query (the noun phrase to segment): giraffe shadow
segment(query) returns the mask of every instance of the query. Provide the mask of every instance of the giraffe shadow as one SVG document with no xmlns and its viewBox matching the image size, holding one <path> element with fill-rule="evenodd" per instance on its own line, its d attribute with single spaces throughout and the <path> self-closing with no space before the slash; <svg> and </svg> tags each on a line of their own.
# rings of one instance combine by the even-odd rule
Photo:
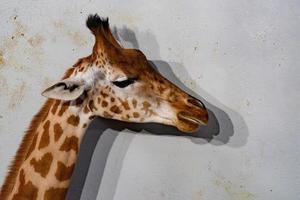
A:
<svg viewBox="0 0 300 200">
<path fill-rule="evenodd" d="M 192 80 L 183 65 L 179 63 L 169 63 L 159 59 L 149 61 L 151 65 L 165 77 L 182 89 L 191 95 L 199 99 L 206 105 L 209 115 L 209 122 L 207 126 L 202 126 L 196 133 L 190 134 L 183 133 L 174 127 L 153 123 L 140 124 L 138 123 L 129 123 L 101 118 L 98 118 L 93 121 L 84 137 L 81 145 L 77 163 L 75 167 L 70 186 L 66 199 L 106 199 L 108 200 L 113 199 L 117 185 L 124 158 L 135 133 L 144 134 L 163 135 L 166 137 L 175 137 L 179 136 L 189 140 L 193 143 L 201 145 L 209 144 L 214 145 L 227 145 L 233 147 L 240 147 L 246 144 L 248 135 L 249 135 L 247 125 L 241 116 L 236 112 L 221 103 L 195 84 L 193 90 L 187 87 L 176 75 L 171 68 L 176 69 L 180 72 L 181 79 Z M 154 35 L 149 32 L 141 32 L 123 27 L 118 29 L 114 27 L 113 32 L 114 36 L 126 47 L 139 49 L 139 43 L 136 36 L 141 40 L 140 43 L 149 44 L 149 48 L 141 50 L 147 55 L 154 55 L 153 57 L 159 58 L 159 47 Z M 105 168 L 109 156 L 114 158 L 113 169 L 114 172 L 105 176 Z M 114 153 L 110 152 L 114 149 Z"/>
</svg>

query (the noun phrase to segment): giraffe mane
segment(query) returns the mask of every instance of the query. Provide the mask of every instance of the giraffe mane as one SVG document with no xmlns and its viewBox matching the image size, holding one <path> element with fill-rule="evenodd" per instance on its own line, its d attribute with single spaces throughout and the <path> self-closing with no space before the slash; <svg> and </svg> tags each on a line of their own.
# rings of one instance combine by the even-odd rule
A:
<svg viewBox="0 0 300 200">
<path fill-rule="evenodd" d="M 33 139 L 39 124 L 43 118 L 47 115 L 51 106 L 53 102 L 51 99 L 46 101 L 41 109 L 34 117 L 31 122 L 29 127 L 26 132 L 26 133 L 21 142 L 19 149 L 18 149 L 15 157 L 9 168 L 8 173 L 8 174 L 5 179 L 4 183 L 1 189 L 0 198 L 1 199 L 5 199 L 10 193 L 15 183 L 17 175 L 18 175 L 20 167 L 25 159 L 31 143 L 32 143 Z"/>
<path fill-rule="evenodd" d="M 13 161 L 12 161 L 10 167 L 9 165 L 8 173 L 0 190 L 0 199 L 6 199 L 12 190 L 14 186 L 17 177 L 20 169 L 20 167 L 25 159 L 32 142 L 37 129 L 41 121 L 47 116 L 50 109 L 54 101 L 53 99 L 48 99 L 44 104 L 40 110 L 33 118 L 30 123 L 29 127 L 25 133 Z M 67 78 L 71 75 L 75 68 L 71 68 L 66 71 L 66 72 L 63 77 L 63 78 Z"/>
</svg>

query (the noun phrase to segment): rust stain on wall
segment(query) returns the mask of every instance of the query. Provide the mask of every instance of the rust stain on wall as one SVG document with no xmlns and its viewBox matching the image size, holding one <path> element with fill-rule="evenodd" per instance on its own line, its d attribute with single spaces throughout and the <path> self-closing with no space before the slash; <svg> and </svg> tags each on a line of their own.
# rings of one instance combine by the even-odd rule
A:
<svg viewBox="0 0 300 200">
<path fill-rule="evenodd" d="M 4 59 L 2 50 L 0 50 L 0 66 L 6 65 L 5 64 L 5 60 Z M 0 67 L 0 69 L 1 69 L 1 68 Z"/>
<path fill-rule="evenodd" d="M 13 31 L 10 36 L 0 42 L 0 68 L 8 67 L 18 71 L 23 71 L 26 67 L 30 67 L 34 64 L 32 62 L 30 66 L 27 65 L 29 59 L 35 62 L 41 63 L 43 54 L 42 47 L 41 49 L 42 43 L 46 40 L 42 36 L 38 34 L 34 35 L 28 32 L 27 26 L 22 23 L 20 18 L 16 15 L 9 18 L 8 23 L 13 24 Z"/>
<path fill-rule="evenodd" d="M 41 35 L 37 34 L 31 37 L 27 40 L 29 44 L 33 47 L 38 47 L 42 45 L 42 44 L 45 40 Z"/>
<path fill-rule="evenodd" d="M 7 38 L 2 42 L 1 43 L 1 47 L 0 52 L 1 52 L 0 56 L 0 60 L 1 66 L 11 66 L 15 68 L 19 68 L 23 66 L 22 63 L 18 62 L 18 61 L 15 55 L 14 55 L 16 50 L 19 43 L 24 37 L 27 30 L 27 28 L 19 21 L 18 16 L 11 16 L 9 20 L 14 26 L 14 31 L 11 35 L 11 36 Z"/>
<path fill-rule="evenodd" d="M 85 46 L 87 45 L 87 41 L 85 36 L 79 31 L 75 31 L 73 30 L 69 27 L 67 27 L 65 23 L 60 21 L 55 21 L 57 22 L 53 22 L 54 27 L 60 31 L 62 33 L 71 39 L 72 43 L 76 45 L 77 46 Z"/>
</svg>

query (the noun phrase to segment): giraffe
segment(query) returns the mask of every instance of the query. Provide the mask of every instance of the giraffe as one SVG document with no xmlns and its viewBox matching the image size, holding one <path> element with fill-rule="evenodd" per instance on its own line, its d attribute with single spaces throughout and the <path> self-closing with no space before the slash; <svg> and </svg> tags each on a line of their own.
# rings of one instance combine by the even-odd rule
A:
<svg viewBox="0 0 300 200">
<path fill-rule="evenodd" d="M 37 199 L 64 199 L 70 182 L 82 138 L 92 120 L 97 116 L 134 123 L 141 123 L 154 122 L 174 126 L 183 132 L 195 132 L 200 125 L 208 124 L 208 113 L 203 103 L 185 92 L 162 76 L 151 66 L 146 57 L 141 51 L 134 49 L 125 49 L 114 38 L 109 27 L 108 18 L 101 18 L 96 14 L 88 16 L 86 24 L 96 38 L 91 55 L 80 59 L 66 71 L 62 79 L 41 93 L 48 98 L 41 109 L 34 117 L 23 139 L 1 190 L 0 200 L 10 199 L 14 200 Z"/>
</svg>

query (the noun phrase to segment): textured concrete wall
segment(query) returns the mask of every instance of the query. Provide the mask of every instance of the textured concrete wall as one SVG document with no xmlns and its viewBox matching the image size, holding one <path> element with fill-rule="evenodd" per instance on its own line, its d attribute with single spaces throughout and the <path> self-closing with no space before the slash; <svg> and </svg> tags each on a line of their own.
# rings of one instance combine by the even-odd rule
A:
<svg viewBox="0 0 300 200">
<path fill-rule="evenodd" d="M 161 1 L 95 1 L 91 0 L 71 1 L 2 0 L 0 4 L 0 105 L 0 183 L 4 178 L 6 170 L 31 119 L 41 106 L 44 99 L 39 95 L 43 89 L 60 78 L 67 67 L 71 66 L 78 58 L 90 54 L 94 39 L 85 26 L 85 19 L 88 14 L 97 12 L 103 16 L 109 16 L 111 24 L 123 45 L 141 49 L 159 70 L 167 77 L 191 93 L 204 99 L 213 120 L 209 126 L 196 133 L 197 138 L 171 136 L 177 132 L 173 129 L 153 125 L 124 129 L 123 125 L 99 119 L 91 127 L 82 147 L 78 166 L 71 185 L 72 190 L 68 195 L 68 199 L 89 199 L 122 200 L 126 199 L 137 200 L 167 199 L 176 200 L 191 199 L 195 200 L 214 199 L 248 199 L 300 199 L 300 182 L 300 138 L 299 133 L 300 81 L 300 3 L 296 0 L 253 0 L 228 1 L 214 0 L 183 1 L 177 0 Z M 171 135 L 156 135 L 162 133 Z"/>
</svg>

